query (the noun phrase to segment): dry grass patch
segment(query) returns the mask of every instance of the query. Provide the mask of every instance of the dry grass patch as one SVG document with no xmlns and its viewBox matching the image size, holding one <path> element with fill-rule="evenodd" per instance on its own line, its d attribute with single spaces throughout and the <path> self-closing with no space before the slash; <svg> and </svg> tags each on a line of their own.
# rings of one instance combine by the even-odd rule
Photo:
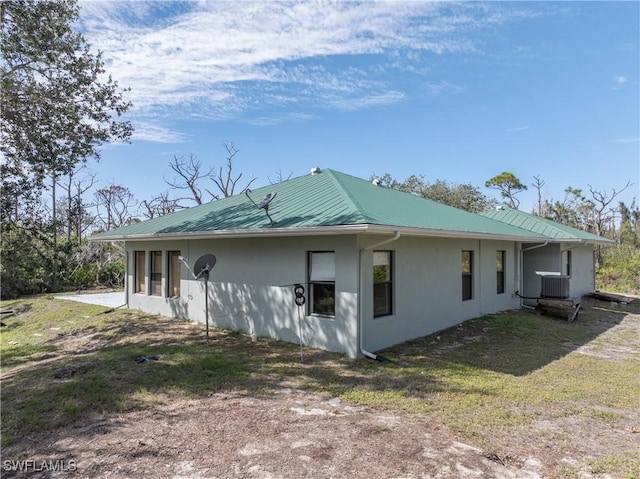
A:
<svg viewBox="0 0 640 479">
<path fill-rule="evenodd" d="M 29 444 L 56 431 L 81 428 L 100 420 L 139 412 L 160 411 L 176 403 L 200 409 L 213 397 L 239 397 L 279 401 L 275 394 L 287 387 L 318 392 L 348 404 L 403 418 L 407 425 L 427 421 L 482 450 L 489 459 L 520 466 L 533 457 L 541 463 L 544 477 L 564 478 L 586 473 L 599 477 L 637 478 L 640 419 L 640 306 L 632 304 L 624 309 L 589 300 L 575 323 L 518 311 L 478 318 L 451 329 L 381 352 L 396 363 L 355 360 L 322 351 L 307 349 L 301 364 L 298 346 L 264 339 L 252 342 L 250 336 L 212 329 L 210 345 L 204 342 L 204 326 L 127 310 L 103 314 L 106 308 L 39 297 L 2 304 L 19 311 L 2 330 L 2 444 L 25 455 Z M 383 436 L 386 425 L 371 428 Z"/>
</svg>

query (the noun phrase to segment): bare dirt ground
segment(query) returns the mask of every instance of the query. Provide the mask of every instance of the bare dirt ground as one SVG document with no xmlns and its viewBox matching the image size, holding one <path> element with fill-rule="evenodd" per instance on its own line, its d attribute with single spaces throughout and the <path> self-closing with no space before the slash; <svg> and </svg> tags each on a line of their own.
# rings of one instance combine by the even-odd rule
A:
<svg viewBox="0 0 640 479">
<path fill-rule="evenodd" d="M 544 441 L 532 446 L 526 437 L 512 438 L 513 456 L 483 450 L 461 441 L 426 415 L 416 414 L 392 414 L 349 404 L 337 398 L 299 389 L 293 384 L 282 383 L 279 387 L 265 389 L 260 392 L 219 392 L 204 398 L 187 399 L 182 395 L 165 395 L 154 408 L 126 413 L 96 415 L 89 421 L 60 429 L 47 437 L 26 437 L 3 450 L 2 477 L 85 478 L 348 478 L 502 478 L 529 479 L 549 477 L 545 474 Z M 578 348 L 577 353 L 604 357 L 635 355 L 640 347 L 639 323 L 622 321 L 593 342 Z M 554 442 L 554 430 L 575 430 L 578 442 L 566 445 L 566 461 L 570 465 L 572 453 L 590 440 L 588 417 L 575 424 L 559 419 L 537 424 L 549 442 Z M 26 473 L 6 470 L 4 460 L 8 457 L 30 457 L 39 471 Z M 627 434 L 623 444 L 617 439 L 617 445 L 625 451 L 640 443 L 640 434 Z M 615 338 L 620 331 L 631 334 L 634 340 L 624 346 L 616 343 Z M 50 460 L 62 460 L 66 470 L 46 470 Z M 613 476 L 594 476 L 584 473 L 579 479 Z M 594 440 L 603 441 L 600 433 Z"/>
<path fill-rule="evenodd" d="M 62 430 L 55 435 L 30 446 L 36 452 L 34 460 L 73 459 L 77 472 L 46 471 L 36 474 L 41 477 L 168 478 L 320 478 L 366 477 L 387 478 L 538 478 L 540 463 L 534 457 L 517 466 L 501 464 L 502 457 L 489 458 L 479 449 L 460 442 L 424 417 L 391 415 L 348 405 L 335 398 L 284 387 L 271 394 L 259 397 L 237 394 L 216 394 L 204 400 L 179 400 L 153 409 L 115 416 L 96 417 L 92 425 Z"/>
</svg>

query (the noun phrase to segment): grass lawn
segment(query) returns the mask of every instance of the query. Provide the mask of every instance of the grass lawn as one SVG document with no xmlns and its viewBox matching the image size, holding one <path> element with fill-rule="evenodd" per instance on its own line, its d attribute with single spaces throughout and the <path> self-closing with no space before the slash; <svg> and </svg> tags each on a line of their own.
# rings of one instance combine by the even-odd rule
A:
<svg viewBox="0 0 640 479">
<path fill-rule="evenodd" d="M 640 478 L 640 300 L 620 308 L 590 299 L 575 323 L 520 311 L 478 318 L 451 329 L 380 352 L 394 362 L 381 363 L 369 360 L 353 360 L 337 354 L 307 349 L 302 364 L 298 346 L 260 338 L 256 343 L 247 335 L 213 329 L 209 345 L 204 342 L 204 326 L 128 310 L 118 310 L 104 314 L 105 308 L 41 296 L 2 303 L 2 307 L 14 310 L 16 315 L 4 318 L 1 330 L 2 410 L 2 446 L 11 446 L 76 423 L 89 422 L 97 415 L 119 414 L 158 407 L 178 397 L 196 399 L 227 391 L 244 391 L 258 396 L 286 384 L 327 394 L 353 404 L 413 417 L 425 415 L 456 436 L 505 460 L 533 456 L 541 459 L 547 478 L 568 478 L 590 473 L 595 477 Z"/>
</svg>

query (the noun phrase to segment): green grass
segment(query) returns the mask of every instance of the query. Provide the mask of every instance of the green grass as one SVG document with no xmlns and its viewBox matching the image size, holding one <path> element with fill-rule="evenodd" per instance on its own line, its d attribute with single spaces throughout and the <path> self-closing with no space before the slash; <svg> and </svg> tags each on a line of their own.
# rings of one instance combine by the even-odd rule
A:
<svg viewBox="0 0 640 479">
<path fill-rule="evenodd" d="M 356 404 L 400 414 L 425 414 L 451 431 L 488 451 L 508 448 L 512 437 L 531 442 L 531 452 L 524 445 L 522 451 L 535 455 L 537 443 L 550 438 L 559 444 L 571 444 L 575 439 L 571 430 L 539 431 L 536 423 L 567 420 L 584 423 L 588 435 L 600 428 L 621 428 L 640 419 L 640 381 L 638 377 L 638 336 L 618 327 L 622 320 L 640 322 L 639 308 L 630 304 L 626 311 L 590 309 L 572 323 L 521 311 L 478 318 L 438 334 L 394 347 L 380 353 L 396 363 L 353 360 L 337 354 L 307 349 L 301 365 L 298 346 L 264 339 L 254 342 L 243 334 L 212 329 L 210 344 L 205 344 L 204 326 L 127 310 L 103 314 L 106 308 L 38 297 L 2 303 L 19 314 L 4 320 L 0 342 L 2 365 L 2 445 L 8 445 L 23 437 L 49 433 L 56 428 L 99 416 L 155 407 L 177 397 L 199 398 L 227 390 L 247 391 L 254 395 L 269 394 L 285 382 L 328 394 Z M 637 451 L 612 454 L 592 450 L 592 457 L 585 458 L 581 467 L 621 477 L 639 477 Z M 576 354 L 575 349 L 586 345 L 604 349 L 621 341 L 632 346 L 626 354 L 608 359 L 594 354 Z M 558 464 L 549 477 L 572 477 L 566 465 Z M 135 362 L 139 356 L 158 356 L 158 361 Z"/>
</svg>

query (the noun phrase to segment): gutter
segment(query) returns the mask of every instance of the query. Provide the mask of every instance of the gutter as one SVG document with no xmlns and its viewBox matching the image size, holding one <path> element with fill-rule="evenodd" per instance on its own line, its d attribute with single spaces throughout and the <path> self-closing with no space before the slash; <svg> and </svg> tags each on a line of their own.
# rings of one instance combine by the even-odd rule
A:
<svg viewBox="0 0 640 479">
<path fill-rule="evenodd" d="M 447 238 L 481 239 L 486 240 L 521 241 L 531 242 L 536 241 L 543 241 L 544 237 L 539 235 L 531 236 L 522 236 L 514 234 L 501 234 L 467 231 L 455 231 L 443 229 L 408 227 L 400 227 L 387 225 L 365 224 L 345 225 L 281 228 L 246 229 L 236 230 L 218 230 L 191 232 L 127 234 L 89 237 L 90 241 L 140 241 L 174 239 L 179 240 L 213 239 L 218 238 L 267 237 L 333 235 L 367 233 L 376 234 L 401 233 L 405 236 Z"/>
<path fill-rule="evenodd" d="M 393 237 L 387 239 L 366 247 L 359 250 L 358 263 L 358 326 L 359 348 L 360 352 L 366 357 L 382 362 L 389 360 L 380 355 L 378 355 L 369 351 L 364 348 L 364 323 L 363 312 L 362 275 L 362 255 L 365 251 L 369 251 L 380 246 L 390 243 L 399 239 L 401 235 L 400 231 L 396 230 Z"/>
</svg>

